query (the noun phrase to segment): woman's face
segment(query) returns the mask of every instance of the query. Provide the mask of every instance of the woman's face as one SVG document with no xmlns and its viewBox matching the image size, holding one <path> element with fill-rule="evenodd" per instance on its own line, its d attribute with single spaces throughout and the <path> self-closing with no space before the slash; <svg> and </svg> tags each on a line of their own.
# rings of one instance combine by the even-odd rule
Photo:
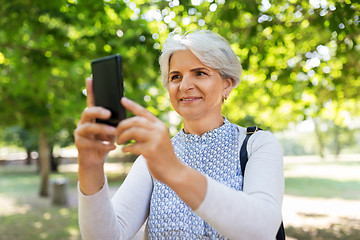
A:
<svg viewBox="0 0 360 240">
<path fill-rule="evenodd" d="M 171 103 L 175 110 L 186 120 L 198 120 L 203 118 L 212 117 L 218 118 L 221 114 L 221 110 L 222 100 L 224 96 L 229 94 L 232 88 L 232 79 L 223 79 L 217 71 L 205 65 L 189 50 L 179 50 L 173 54 L 170 60 L 168 85 L 168 89 Z"/>
</svg>

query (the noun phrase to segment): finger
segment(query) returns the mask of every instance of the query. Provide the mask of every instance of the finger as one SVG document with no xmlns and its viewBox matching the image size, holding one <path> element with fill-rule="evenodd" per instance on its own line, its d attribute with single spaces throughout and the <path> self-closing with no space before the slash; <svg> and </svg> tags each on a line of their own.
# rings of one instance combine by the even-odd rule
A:
<svg viewBox="0 0 360 240">
<path fill-rule="evenodd" d="M 117 134 L 118 135 L 119 135 L 124 131 L 129 128 L 134 127 L 144 128 L 149 130 L 153 129 L 153 123 L 147 119 L 143 117 L 137 116 L 129 118 L 128 118 L 121 121 L 118 125 L 116 130 Z"/>
<path fill-rule="evenodd" d="M 79 149 L 86 149 L 98 151 L 108 152 L 112 150 L 116 149 L 116 145 L 113 143 L 107 141 L 97 140 L 96 141 L 87 139 L 87 138 L 82 137 L 78 137 L 76 143 L 76 147 Z"/>
<path fill-rule="evenodd" d="M 157 119 L 153 114 L 140 105 L 133 101 L 125 97 L 121 97 L 121 102 L 123 106 L 134 114 L 138 116 L 141 116 L 154 121 Z"/>
<path fill-rule="evenodd" d="M 92 121 L 97 118 L 100 119 L 106 119 L 110 118 L 111 114 L 112 113 L 108 110 L 102 107 L 96 107 L 92 106 L 94 107 L 87 107 L 82 113 L 80 123 L 90 122 L 94 122 Z"/>
<path fill-rule="evenodd" d="M 94 106 L 95 105 L 94 101 L 93 86 L 93 82 L 92 78 L 87 78 L 86 81 L 87 98 L 87 106 L 90 107 Z"/>
<path fill-rule="evenodd" d="M 104 141 L 106 141 L 110 143 L 114 144 L 116 139 L 116 136 L 111 134 L 112 135 L 106 134 L 99 134 L 101 135 L 97 135 L 96 138 L 96 139 L 100 139 Z"/>
<path fill-rule="evenodd" d="M 122 151 L 125 153 L 132 153 L 136 155 L 140 155 L 142 154 L 145 147 L 146 147 L 145 143 L 141 143 L 137 142 L 136 143 L 130 144 L 122 147 Z"/>
<path fill-rule="evenodd" d="M 99 139 L 108 141 L 111 140 L 111 137 L 115 137 L 116 131 L 117 130 L 113 127 L 105 124 L 89 123 L 85 123 L 78 127 L 75 131 L 75 133 L 81 136 L 89 138 L 92 136 L 98 136 Z"/>
<path fill-rule="evenodd" d="M 150 136 L 151 136 L 150 132 L 148 130 L 141 128 L 137 128 L 133 127 L 126 130 L 119 135 L 118 136 L 117 140 L 117 144 L 121 145 L 133 139 L 134 140 L 137 142 L 146 142 L 148 141 Z"/>
</svg>

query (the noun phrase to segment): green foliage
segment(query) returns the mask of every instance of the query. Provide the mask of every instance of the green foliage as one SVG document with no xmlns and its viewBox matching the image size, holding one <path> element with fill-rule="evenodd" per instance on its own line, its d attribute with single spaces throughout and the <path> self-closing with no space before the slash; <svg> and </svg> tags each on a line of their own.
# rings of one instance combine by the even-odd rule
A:
<svg viewBox="0 0 360 240">
<path fill-rule="evenodd" d="M 0 106 L 2 126 L 18 125 L 27 130 L 37 132 L 44 129 L 54 136 L 60 131 L 71 143 L 73 130 L 85 105 L 85 98 L 80 91 L 84 88 L 84 79 L 90 75 L 90 60 L 119 52 L 124 57 L 124 74 L 126 94 L 168 123 L 171 129 L 179 125 L 172 112 L 165 89 L 161 85 L 157 60 L 161 46 L 170 31 L 177 29 L 185 31 L 199 29 L 211 29 L 225 37 L 241 60 L 243 68 L 242 82 L 238 88 L 234 89 L 224 107 L 224 115 L 234 122 L 244 126 L 256 124 L 275 131 L 286 129 L 289 123 L 315 118 L 325 119 L 343 129 L 359 117 L 360 65 L 358 58 L 360 52 L 359 3 L 350 0 L 332 1 L 281 0 L 277 1 L 154 1 L 148 2 L 141 0 L 129 1 L 125 0 L 89 1 L 50 1 L 39 0 L 35 1 L 8 1 L 1 6 L 0 33 Z"/>
<path fill-rule="evenodd" d="M 36 131 L 45 130 L 53 136 L 59 133 L 71 140 L 73 130 L 85 105 L 85 99 L 80 90 L 84 88 L 85 78 L 91 74 L 90 67 L 90 61 L 96 58 L 116 53 L 122 54 L 124 59 L 124 76 L 127 96 L 145 105 L 144 98 L 150 86 L 158 86 L 154 83 L 157 78 L 157 68 L 153 62 L 158 54 L 158 50 L 154 49 L 150 32 L 144 20 L 134 21 L 130 20 L 131 10 L 122 2 L 109 2 L 105 4 L 98 1 L 50 1 L 12 1 L 2 5 L 0 12 L 4 17 L 0 20 L 0 63 L 1 67 L 0 108 L 3 126 L 21 125 L 26 131 Z"/>
<path fill-rule="evenodd" d="M 37 138 L 36 133 L 32 133 L 25 129 L 21 127 L 17 126 L 12 126 L 14 127 L 9 127 L 3 130 L 0 135 L 0 141 L 2 142 L 6 142 L 8 146 L 13 145 L 24 147 L 26 149 L 33 150 L 31 151 L 37 150 Z"/>
</svg>

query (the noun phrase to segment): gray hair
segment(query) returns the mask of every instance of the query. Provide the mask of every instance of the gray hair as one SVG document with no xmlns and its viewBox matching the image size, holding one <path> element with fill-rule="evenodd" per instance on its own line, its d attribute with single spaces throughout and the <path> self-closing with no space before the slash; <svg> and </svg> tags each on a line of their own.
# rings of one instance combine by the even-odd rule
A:
<svg viewBox="0 0 360 240">
<path fill-rule="evenodd" d="M 182 35 L 175 32 L 170 33 L 168 38 L 163 46 L 161 55 L 159 59 L 159 65 L 160 63 L 162 81 L 164 86 L 167 87 L 168 81 L 170 58 L 176 51 L 183 50 L 189 50 L 205 65 L 218 71 L 220 75 L 223 79 L 231 78 L 233 82 L 233 89 L 239 84 L 242 71 L 242 68 L 239 59 L 231 48 L 227 40 L 212 31 L 206 30 L 201 30 Z"/>
</svg>

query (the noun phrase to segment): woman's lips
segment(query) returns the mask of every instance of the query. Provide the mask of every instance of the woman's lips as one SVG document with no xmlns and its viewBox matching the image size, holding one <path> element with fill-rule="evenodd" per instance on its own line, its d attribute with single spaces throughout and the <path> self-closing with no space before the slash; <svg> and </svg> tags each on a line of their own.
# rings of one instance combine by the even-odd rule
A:
<svg viewBox="0 0 360 240">
<path fill-rule="evenodd" d="M 201 99 L 200 97 L 182 97 L 184 98 L 180 98 L 180 101 L 183 103 L 192 103 L 197 101 Z"/>
</svg>

